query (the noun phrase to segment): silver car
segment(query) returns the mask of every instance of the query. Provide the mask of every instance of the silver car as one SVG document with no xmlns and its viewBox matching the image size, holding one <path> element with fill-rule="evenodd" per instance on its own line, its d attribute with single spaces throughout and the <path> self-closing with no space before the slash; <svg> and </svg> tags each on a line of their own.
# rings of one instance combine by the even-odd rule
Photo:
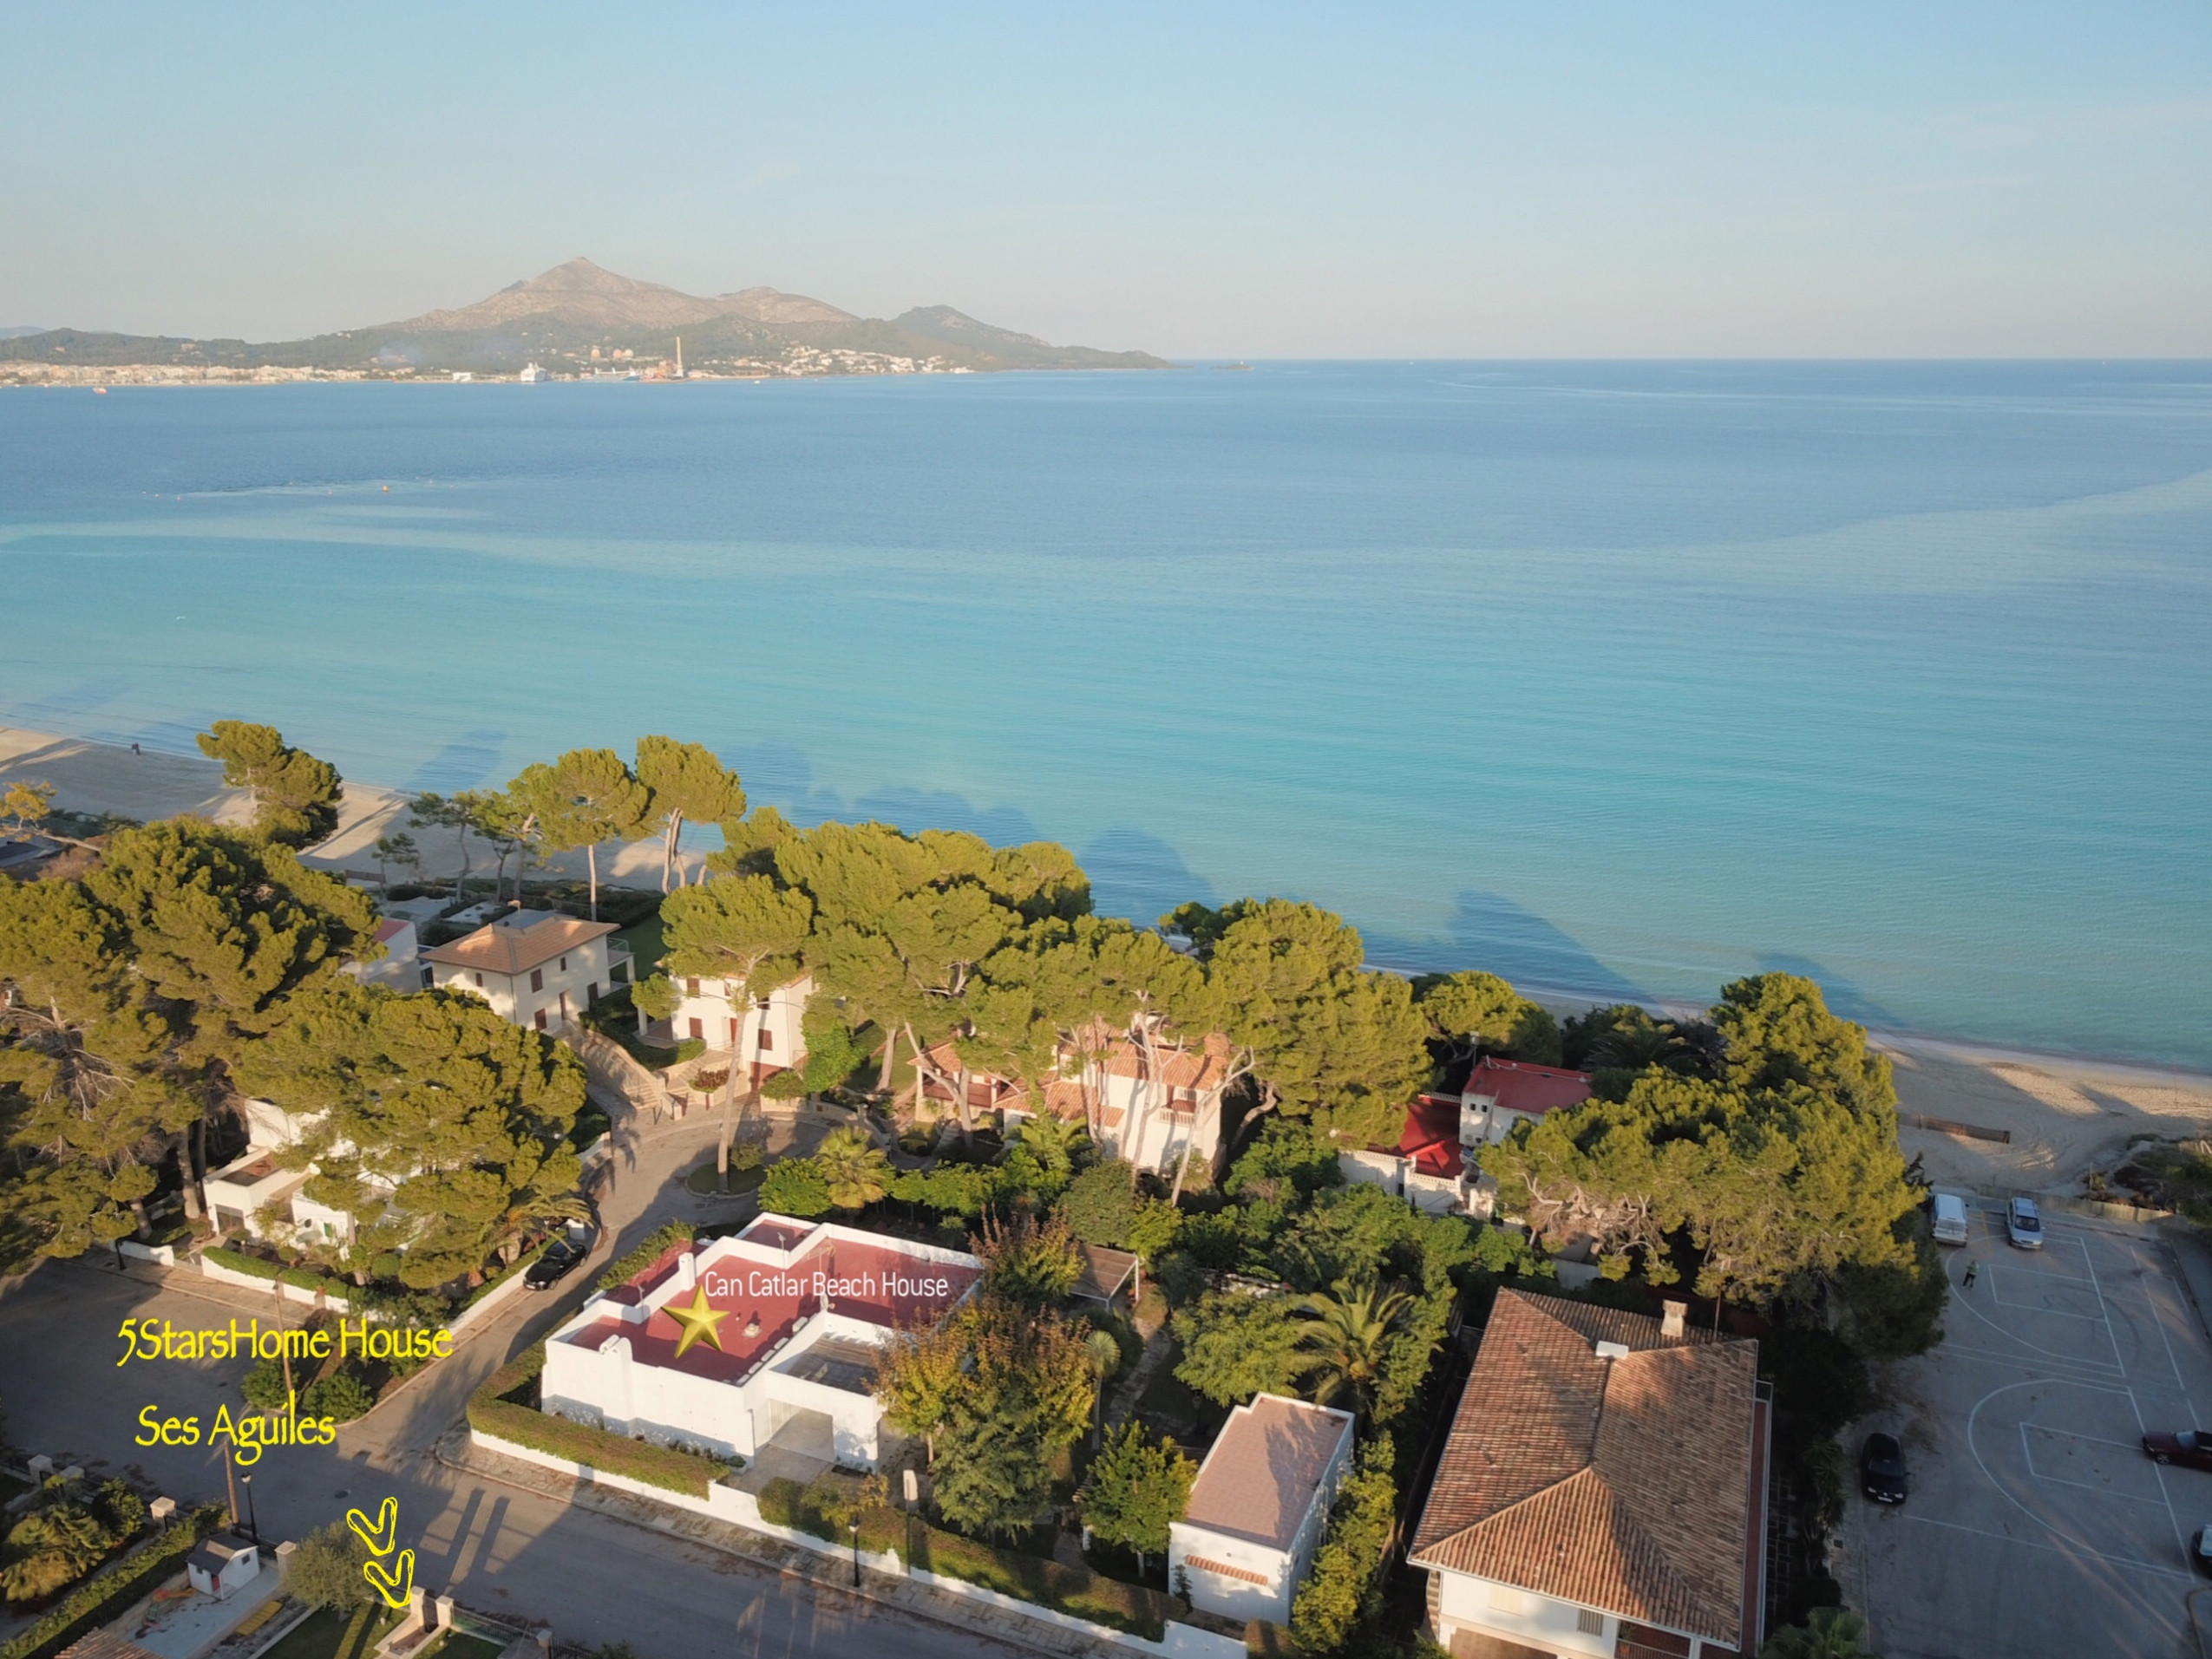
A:
<svg viewBox="0 0 2212 1659">
<path fill-rule="evenodd" d="M 2044 1244 L 2044 1234 L 2039 1211 L 2033 1200 L 2024 1198 L 2013 1198 L 2008 1204 L 2006 1213 L 2007 1231 L 2010 1243 L 2018 1249 L 2041 1250 Z"/>
</svg>

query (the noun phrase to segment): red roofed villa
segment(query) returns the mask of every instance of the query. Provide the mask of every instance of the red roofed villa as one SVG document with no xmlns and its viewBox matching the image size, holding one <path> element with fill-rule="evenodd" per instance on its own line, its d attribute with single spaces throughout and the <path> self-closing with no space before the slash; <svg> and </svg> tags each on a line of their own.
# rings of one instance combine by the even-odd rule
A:
<svg viewBox="0 0 2212 1659">
<path fill-rule="evenodd" d="M 967 1297 L 979 1281 L 983 1264 L 974 1256 L 844 1227 L 762 1213 L 734 1237 L 673 1248 L 634 1278 L 592 1298 L 549 1339 L 540 1390 L 544 1411 L 629 1436 L 751 1458 L 788 1430 L 818 1446 L 825 1421 L 838 1462 L 868 1468 L 879 1462 L 881 1409 L 871 1393 L 876 1355 L 898 1329 L 933 1323 Z"/>
</svg>

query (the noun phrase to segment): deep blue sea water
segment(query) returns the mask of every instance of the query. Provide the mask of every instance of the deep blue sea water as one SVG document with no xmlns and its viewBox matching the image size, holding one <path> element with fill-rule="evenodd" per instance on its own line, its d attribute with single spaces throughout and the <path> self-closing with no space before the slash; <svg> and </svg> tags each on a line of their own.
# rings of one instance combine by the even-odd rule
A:
<svg viewBox="0 0 2212 1659">
<path fill-rule="evenodd" d="M 180 748 L 213 717 L 261 718 L 362 780 L 442 789 L 503 781 L 527 761 L 657 730 L 706 741 L 740 768 L 752 794 L 803 820 L 857 815 L 1067 842 L 1096 878 L 1101 907 L 1149 919 L 1182 898 L 1294 894 L 1345 912 L 1388 964 L 1489 967 L 1530 986 L 1701 1001 L 1732 976 L 1777 966 L 1815 974 L 1841 1009 L 1876 1025 L 2032 1048 L 2212 1067 L 2212 365 L 1261 365 L 1248 372 L 721 383 L 14 391 L 0 399 L 0 722 Z"/>
</svg>

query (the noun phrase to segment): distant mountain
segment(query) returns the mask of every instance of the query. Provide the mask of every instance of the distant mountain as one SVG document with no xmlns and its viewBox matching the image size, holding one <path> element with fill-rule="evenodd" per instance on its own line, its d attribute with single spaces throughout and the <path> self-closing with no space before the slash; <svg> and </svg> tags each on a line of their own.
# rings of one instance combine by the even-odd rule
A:
<svg viewBox="0 0 2212 1659">
<path fill-rule="evenodd" d="M 95 366 L 148 364 L 420 371 L 512 371 L 533 360 L 552 369 L 671 358 L 680 336 L 686 365 L 700 369 L 802 364 L 834 373 L 847 354 L 859 354 L 850 365 L 862 369 L 893 359 L 974 370 L 1163 369 L 1171 365 L 1149 354 L 1056 346 L 1035 336 L 993 327 L 945 306 L 919 307 L 890 320 L 864 318 L 808 297 L 759 286 L 706 298 L 611 272 L 579 258 L 461 309 L 435 310 L 406 320 L 296 341 L 257 344 L 238 340 L 194 340 L 56 330 L 0 330 L 0 360 Z"/>
<path fill-rule="evenodd" d="M 20 325 L 12 327 L 0 327 L 0 341 L 41 334 L 49 331 L 43 325 Z"/>
</svg>

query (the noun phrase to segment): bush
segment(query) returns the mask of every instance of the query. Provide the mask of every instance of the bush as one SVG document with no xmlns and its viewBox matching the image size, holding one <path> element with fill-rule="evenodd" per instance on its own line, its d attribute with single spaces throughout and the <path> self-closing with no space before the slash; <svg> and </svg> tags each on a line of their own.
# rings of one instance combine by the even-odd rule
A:
<svg viewBox="0 0 2212 1659">
<path fill-rule="evenodd" d="M 1168 1618 L 1182 1611 L 1178 1603 L 1166 1594 L 1038 1557 L 999 1549 L 887 1511 L 864 1512 L 861 1537 L 864 1549 L 901 1548 L 910 1566 L 941 1576 L 954 1577 L 1007 1596 L 1157 1642 L 1163 1638 Z"/>
<path fill-rule="evenodd" d="M 311 1608 L 342 1610 L 368 1603 L 375 1595 L 361 1570 L 370 1557 L 366 1546 L 342 1519 L 308 1534 L 296 1547 L 286 1582 L 286 1593 Z"/>
<path fill-rule="evenodd" d="M 562 1460 L 695 1497 L 705 1498 L 711 1485 L 735 1466 L 728 1462 L 632 1440 L 591 1426 L 547 1415 L 516 1397 L 533 1391 L 546 1359 L 542 1342 L 495 1372 L 469 1400 L 467 1415 L 472 1429 Z"/>
<path fill-rule="evenodd" d="M 674 1050 L 676 1064 L 683 1064 L 697 1059 L 706 1052 L 706 1044 L 704 1039 L 686 1037 L 678 1041 Z"/>
<path fill-rule="evenodd" d="M 691 1224 L 678 1219 L 664 1224 L 633 1249 L 609 1264 L 598 1281 L 598 1289 L 610 1290 L 647 1270 L 664 1254 L 679 1244 L 690 1244 L 696 1236 Z"/>
<path fill-rule="evenodd" d="M 102 1483 L 95 1501 L 95 1508 L 113 1534 L 119 1539 L 132 1538 L 145 1529 L 150 1515 L 147 1503 L 125 1482 L 117 1478 Z"/>
<path fill-rule="evenodd" d="M 808 1218 L 824 1214 L 833 1207 L 828 1184 L 821 1166 L 812 1159 L 787 1159 L 770 1167 L 760 1187 L 759 1203 L 762 1210 L 801 1218 Z"/>
<path fill-rule="evenodd" d="M 1388 1435 L 1361 1448 L 1357 1473 L 1346 1480 L 1332 1509 L 1327 1533 L 1315 1557 L 1312 1571 L 1293 1606 L 1293 1633 L 1303 1653 L 1319 1656 L 1340 1649 L 1358 1624 L 1373 1617 L 1382 1603 L 1381 1571 L 1392 1538 L 1397 1492 L 1391 1473 L 1395 1450 Z"/>
<path fill-rule="evenodd" d="M 765 1160 L 765 1149 L 760 1143 L 748 1140 L 733 1142 L 729 1153 L 729 1167 L 734 1172 L 748 1172 L 760 1167 Z"/>
<path fill-rule="evenodd" d="M 782 1476 L 767 1483 L 756 1499 L 762 1517 L 766 1521 L 828 1540 L 842 1542 L 849 1538 L 848 1525 L 856 1509 L 854 1495 L 827 1472 L 804 1488 L 794 1479 Z"/>
<path fill-rule="evenodd" d="M 319 1417 L 330 1416 L 339 1422 L 348 1422 L 364 1415 L 376 1403 L 376 1396 L 361 1376 L 350 1368 L 343 1368 L 309 1384 L 300 1396 L 300 1415 Z"/>
<path fill-rule="evenodd" d="M 283 1411 L 291 1401 L 282 1359 L 261 1359 L 250 1368 L 241 1383 L 242 1392 L 248 1404 L 261 1411 Z"/>
</svg>

